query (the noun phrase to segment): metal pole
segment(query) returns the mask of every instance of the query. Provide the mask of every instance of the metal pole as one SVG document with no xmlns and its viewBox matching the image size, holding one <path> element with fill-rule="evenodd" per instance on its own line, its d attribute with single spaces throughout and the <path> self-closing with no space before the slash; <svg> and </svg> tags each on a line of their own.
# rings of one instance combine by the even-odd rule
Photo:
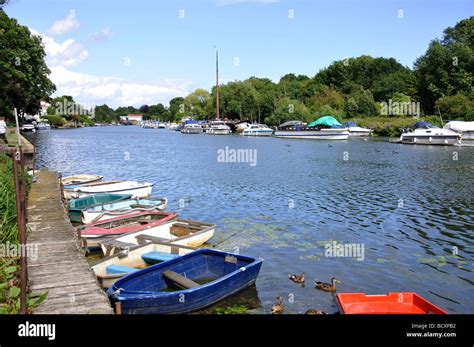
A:
<svg viewBox="0 0 474 347">
<path fill-rule="evenodd" d="M 24 157 L 22 151 L 17 108 L 14 109 L 16 125 L 17 140 L 18 144 L 13 158 L 15 189 L 17 205 L 17 220 L 21 253 L 20 251 L 20 310 L 22 314 L 27 314 L 27 301 L 26 297 L 27 287 L 26 283 L 27 281 L 27 259 L 26 236 L 26 217 L 25 194 L 25 179 L 24 175 L 25 171 L 25 166 Z M 18 160 L 21 164 L 21 182 L 19 179 Z"/>
<path fill-rule="evenodd" d="M 27 314 L 26 289 L 26 281 L 27 277 L 26 268 L 26 236 L 24 220 L 24 196 L 21 192 L 22 188 L 20 186 L 18 163 L 21 159 L 21 153 L 18 147 L 12 153 L 13 172 L 14 178 L 15 192 L 17 216 L 17 221 L 19 236 L 20 250 L 20 287 L 21 291 L 20 296 L 20 310 L 22 314 Z"/>
<path fill-rule="evenodd" d="M 218 62 L 218 52 L 216 49 L 216 112 L 217 120 L 220 120 L 219 107 L 219 81 Z"/>
</svg>

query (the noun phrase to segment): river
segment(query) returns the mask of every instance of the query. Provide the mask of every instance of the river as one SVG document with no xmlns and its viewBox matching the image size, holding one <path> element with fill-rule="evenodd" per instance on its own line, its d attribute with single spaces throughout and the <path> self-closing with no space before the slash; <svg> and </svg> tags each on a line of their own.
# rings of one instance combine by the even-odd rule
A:
<svg viewBox="0 0 474 347">
<path fill-rule="evenodd" d="M 328 142 L 271 138 L 246 138 L 236 135 L 225 136 L 187 135 L 165 129 L 109 126 L 66 130 L 39 131 L 30 136 L 37 146 L 37 165 L 59 171 L 63 174 L 92 173 L 103 175 L 107 179 L 124 179 L 154 182 L 154 196 L 166 196 L 169 200 L 168 210 L 177 212 L 183 217 L 217 224 L 216 234 L 210 243 L 221 249 L 263 258 L 264 262 L 255 290 L 232 297 L 232 305 L 245 305 L 254 313 L 269 313 L 277 295 L 285 296 L 285 313 L 301 313 L 311 308 L 333 313 L 338 310 L 332 295 L 314 289 L 313 280 L 329 281 L 331 277 L 339 278 L 338 292 L 364 292 L 368 294 L 382 294 L 393 291 L 415 292 L 451 313 L 474 313 L 473 241 L 474 237 L 474 148 L 389 144 L 386 139 L 378 138 Z M 352 245 L 362 253 L 354 254 L 330 254 L 326 245 Z M 227 146 L 227 154 L 238 149 L 248 149 L 247 162 L 230 162 L 233 157 L 221 157 Z M 302 287 L 288 280 L 288 273 L 306 273 L 306 286 Z"/>
</svg>

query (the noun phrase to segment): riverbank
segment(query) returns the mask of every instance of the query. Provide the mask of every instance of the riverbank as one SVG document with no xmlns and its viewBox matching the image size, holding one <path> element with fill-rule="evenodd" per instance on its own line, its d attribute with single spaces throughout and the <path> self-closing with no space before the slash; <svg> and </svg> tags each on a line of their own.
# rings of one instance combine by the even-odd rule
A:
<svg viewBox="0 0 474 347">
<path fill-rule="evenodd" d="M 441 121 L 439 117 L 435 116 L 427 116 L 418 118 L 408 117 L 385 117 L 380 116 L 376 117 L 364 117 L 344 118 L 342 122 L 347 122 L 351 121 L 357 124 L 362 127 L 372 129 L 374 130 L 374 135 L 379 136 L 397 137 L 400 136 L 403 130 L 412 124 L 416 122 L 423 121 L 431 123 L 434 125 L 442 127 Z"/>
</svg>

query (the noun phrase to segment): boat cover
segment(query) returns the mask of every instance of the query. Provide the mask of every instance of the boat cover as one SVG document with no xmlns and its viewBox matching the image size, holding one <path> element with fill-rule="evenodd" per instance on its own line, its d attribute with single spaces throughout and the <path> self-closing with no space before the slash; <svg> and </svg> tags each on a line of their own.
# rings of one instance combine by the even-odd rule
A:
<svg viewBox="0 0 474 347">
<path fill-rule="evenodd" d="M 474 131 L 474 121 L 469 122 L 461 121 L 449 121 L 443 128 L 459 132 Z"/>
<path fill-rule="evenodd" d="M 308 127 L 325 126 L 331 127 L 336 126 L 341 126 L 341 123 L 331 116 L 324 116 L 308 124 Z"/>
<path fill-rule="evenodd" d="M 284 127 L 300 125 L 303 123 L 300 121 L 293 120 L 295 121 L 289 121 L 284 123 L 280 125 L 280 127 Z"/>
<path fill-rule="evenodd" d="M 438 128 L 432 124 L 428 122 L 416 122 L 412 127 L 415 129 L 421 129 Z"/>
</svg>

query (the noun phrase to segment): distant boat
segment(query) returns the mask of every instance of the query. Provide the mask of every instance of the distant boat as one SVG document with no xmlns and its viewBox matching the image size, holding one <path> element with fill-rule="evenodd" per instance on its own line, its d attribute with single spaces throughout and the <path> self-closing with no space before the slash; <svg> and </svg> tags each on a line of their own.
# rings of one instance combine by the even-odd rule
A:
<svg viewBox="0 0 474 347">
<path fill-rule="evenodd" d="M 346 314 L 447 314 L 447 312 L 436 306 L 416 293 L 410 292 L 395 292 L 384 295 L 367 295 L 363 293 L 341 293 L 336 295 L 336 301 L 341 313 Z"/>
<path fill-rule="evenodd" d="M 263 124 L 249 124 L 245 127 L 241 133 L 241 135 L 246 136 L 271 136 L 273 132 L 273 129 L 269 128 L 267 125 Z"/>
<path fill-rule="evenodd" d="M 95 195 L 88 196 L 73 200 L 69 201 L 68 206 L 68 212 L 70 220 L 74 222 L 81 223 L 81 215 L 82 211 L 92 208 L 96 206 L 101 206 L 104 204 L 114 202 L 121 200 L 129 199 L 132 196 L 129 194 L 126 195 L 122 194 L 93 194 Z"/>
<path fill-rule="evenodd" d="M 132 212 L 128 214 L 115 217 L 101 221 L 92 223 L 85 226 L 80 229 L 80 235 L 86 248 L 98 247 L 100 241 L 104 241 L 106 238 L 129 233 L 141 232 L 145 230 L 152 230 L 162 224 L 177 218 L 177 214 L 169 212 L 155 211 L 148 211 L 146 212 Z"/>
<path fill-rule="evenodd" d="M 92 206 L 82 210 L 81 219 L 84 224 L 101 221 L 122 215 L 131 213 L 165 209 L 167 205 L 167 198 L 160 198 L 158 199 L 130 199 L 124 200 Z M 97 195 L 92 195 L 92 197 L 96 196 Z"/>
<path fill-rule="evenodd" d="M 102 288 L 108 289 L 115 281 L 127 274 L 160 262 L 171 260 L 181 255 L 185 255 L 197 249 L 196 248 L 156 241 L 155 242 L 136 246 L 101 259 L 90 267 L 95 274 Z"/>
<path fill-rule="evenodd" d="M 122 314 L 164 314 L 169 313 L 180 314 L 195 311 L 207 307 L 248 287 L 256 282 L 263 260 L 204 248 L 196 251 L 160 264 L 154 265 L 142 270 L 130 274 L 120 279 L 109 288 L 107 293 L 113 305 L 117 307 Z M 119 307 L 115 303 L 120 303 Z"/>
<path fill-rule="evenodd" d="M 243 122 L 236 123 L 235 126 L 235 131 L 238 133 L 242 133 L 244 129 L 248 127 L 251 123 L 246 121 L 241 121 Z"/>
<path fill-rule="evenodd" d="M 335 118 L 329 116 L 323 117 L 305 126 L 301 121 L 291 121 L 281 124 L 272 136 L 284 138 L 305 139 L 335 140 L 347 140 L 349 136 L 349 131 L 340 124 Z"/>
<path fill-rule="evenodd" d="M 400 142 L 404 144 L 438 145 L 447 145 L 451 146 L 461 144 L 461 135 L 458 133 L 449 129 L 442 129 L 430 123 L 426 122 L 417 122 L 403 132 L 400 137 Z"/>
<path fill-rule="evenodd" d="M 36 131 L 35 126 L 34 124 L 25 124 L 19 129 L 23 132 L 34 132 Z"/>
<path fill-rule="evenodd" d="M 350 136 L 365 137 L 371 136 L 373 132 L 373 129 L 359 127 L 355 122 L 345 122 L 347 123 L 343 123 L 343 126 L 347 128 L 350 134 Z"/>
<path fill-rule="evenodd" d="M 144 198 L 150 196 L 153 188 L 153 183 L 140 183 L 136 181 L 110 181 L 106 182 L 102 182 L 76 186 L 70 186 L 64 189 L 65 197 L 69 196 L 72 198 L 79 198 L 81 197 L 99 193 L 122 194 L 131 194 L 133 198 Z"/>
<path fill-rule="evenodd" d="M 169 127 L 169 130 L 177 130 L 177 129 L 179 125 L 180 124 L 175 123 L 171 123 Z"/>
<path fill-rule="evenodd" d="M 78 174 L 78 175 L 67 176 L 61 178 L 61 183 L 65 186 L 70 185 L 74 185 L 85 184 L 99 181 L 104 177 L 99 175 L 82 174 Z"/>
<path fill-rule="evenodd" d="M 181 128 L 181 133 L 186 134 L 199 134 L 203 132 L 201 125 L 197 124 L 186 124 L 182 130 Z"/>
<path fill-rule="evenodd" d="M 156 241 L 165 242 L 192 247 L 199 247 L 213 237 L 215 230 L 215 225 L 209 223 L 187 220 L 173 219 L 155 226 L 149 227 L 145 226 L 140 228 L 136 227 L 136 230 L 127 231 L 127 233 L 120 232 L 120 235 L 99 242 L 103 252 L 106 255 L 112 255 L 118 250 L 123 250 L 138 244 Z"/>
<path fill-rule="evenodd" d="M 50 124 L 45 122 L 41 122 L 39 123 L 35 126 L 36 130 L 50 130 L 51 128 Z"/>
<path fill-rule="evenodd" d="M 207 134 L 214 135 L 229 135 L 231 132 L 230 126 L 226 125 L 224 121 L 218 121 L 220 120 L 216 121 L 211 121 L 208 129 Z"/>
</svg>

